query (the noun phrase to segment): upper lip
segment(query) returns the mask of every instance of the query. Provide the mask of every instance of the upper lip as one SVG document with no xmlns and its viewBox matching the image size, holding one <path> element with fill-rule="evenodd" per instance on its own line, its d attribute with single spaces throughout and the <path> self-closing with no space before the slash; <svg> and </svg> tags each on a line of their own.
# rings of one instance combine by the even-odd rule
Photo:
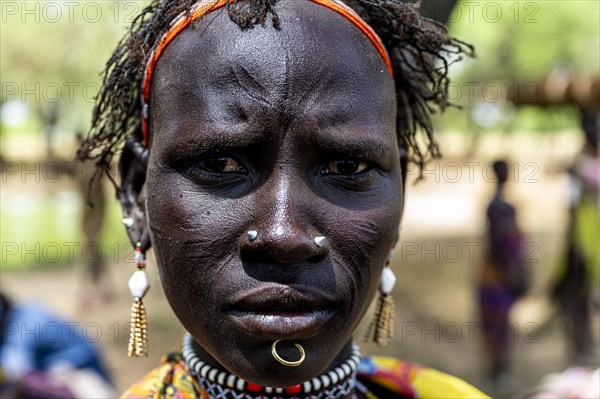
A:
<svg viewBox="0 0 600 399">
<path fill-rule="evenodd" d="M 309 312 L 326 309 L 333 307 L 333 300 L 325 293 L 317 289 L 301 286 L 301 287 L 277 284 L 275 285 L 264 286 L 241 294 L 235 297 L 229 310 L 236 311 L 255 313 L 298 312 Z"/>
</svg>

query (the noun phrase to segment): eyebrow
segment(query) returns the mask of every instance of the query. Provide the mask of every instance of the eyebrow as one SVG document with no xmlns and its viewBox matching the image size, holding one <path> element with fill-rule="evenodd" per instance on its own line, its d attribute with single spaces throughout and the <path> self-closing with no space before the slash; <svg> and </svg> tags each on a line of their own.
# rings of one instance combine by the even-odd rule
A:
<svg viewBox="0 0 600 399">
<path fill-rule="evenodd" d="M 208 152 L 212 150 L 234 150 L 262 144 L 265 140 L 265 136 L 243 127 L 240 123 L 238 127 L 215 124 L 211 126 L 208 126 L 200 133 L 192 127 L 189 132 L 183 133 L 180 131 L 172 131 L 169 135 L 181 135 L 180 139 L 175 143 L 168 145 L 168 151 L 178 154 L 185 155 L 192 153 L 197 153 Z M 167 141 L 173 142 L 171 139 Z"/>
<path fill-rule="evenodd" d="M 370 137 L 362 137 L 358 138 L 353 134 L 351 139 L 345 132 L 343 128 L 327 129 L 328 130 L 337 130 L 340 132 L 334 135 L 328 134 L 315 134 L 312 141 L 315 147 L 326 151 L 354 156 L 358 156 L 370 158 L 379 158 L 388 154 L 392 149 L 391 143 L 383 137 L 378 138 Z"/>
<path fill-rule="evenodd" d="M 313 125 L 313 132 L 308 139 L 312 150 L 323 152 L 336 153 L 341 155 L 370 158 L 374 159 L 383 157 L 393 150 L 393 143 L 389 138 L 388 126 L 378 121 L 357 122 L 353 121 L 355 115 L 350 116 L 341 120 L 330 115 L 321 115 L 321 122 L 313 124 L 317 120 L 309 121 L 295 120 L 296 124 L 302 129 L 308 128 L 306 124 Z M 199 130 L 197 124 L 191 121 L 187 123 L 182 123 L 170 129 L 169 136 L 179 135 L 179 140 L 175 143 L 168 146 L 168 151 L 185 156 L 194 153 L 208 152 L 212 150 L 221 151 L 233 151 L 266 144 L 273 140 L 277 140 L 276 136 L 266 135 L 259 129 L 255 129 L 250 125 L 232 120 L 219 120 L 203 124 L 203 129 Z"/>
</svg>

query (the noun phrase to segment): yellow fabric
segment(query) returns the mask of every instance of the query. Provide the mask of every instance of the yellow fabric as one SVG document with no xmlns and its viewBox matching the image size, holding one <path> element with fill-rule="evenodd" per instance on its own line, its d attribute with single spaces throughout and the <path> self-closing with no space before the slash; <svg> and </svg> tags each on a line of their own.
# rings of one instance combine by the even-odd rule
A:
<svg viewBox="0 0 600 399">
<path fill-rule="evenodd" d="M 385 388 L 390 391 L 399 393 L 403 397 L 412 397 L 420 399 L 446 399 L 450 398 L 457 399 L 479 399 L 490 398 L 485 394 L 463 380 L 439 371 L 401 360 L 389 357 L 377 356 L 369 356 L 362 359 L 359 368 L 359 380 L 365 382 L 369 381 Z"/>
<path fill-rule="evenodd" d="M 418 393 L 420 399 L 437 399 L 460 398 L 474 398 L 481 399 L 490 397 L 464 381 L 457 378 L 433 369 L 422 369 L 415 377 L 412 382 Z"/>
<path fill-rule="evenodd" d="M 575 212 L 575 241 L 583 252 L 586 260 L 589 272 L 589 278 L 593 285 L 597 285 L 600 278 L 600 250 L 599 246 L 600 240 L 600 216 L 597 203 L 593 203 L 593 199 L 583 198 L 577 206 Z"/>
<path fill-rule="evenodd" d="M 194 379 L 185 368 L 185 364 L 180 354 L 172 355 L 163 358 L 161 366 L 153 370 L 136 383 L 131 386 L 128 390 L 121 395 L 121 399 L 210 399 L 206 393 L 202 391 Z"/>
</svg>

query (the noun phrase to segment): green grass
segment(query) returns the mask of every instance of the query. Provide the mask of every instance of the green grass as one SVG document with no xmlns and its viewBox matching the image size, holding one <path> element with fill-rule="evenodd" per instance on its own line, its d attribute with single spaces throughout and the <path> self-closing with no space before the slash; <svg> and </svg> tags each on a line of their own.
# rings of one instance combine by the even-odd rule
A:
<svg viewBox="0 0 600 399">
<path fill-rule="evenodd" d="M 43 196 L 26 192 L 10 196 L 4 199 L 0 208 L 0 233 L 1 237 L 0 256 L 0 269 L 5 270 L 29 269 L 44 267 L 61 266 L 78 263 L 94 256 L 95 244 L 87 244 L 81 227 L 82 201 L 78 194 L 72 191 L 64 191 L 51 195 Z M 108 263 L 121 261 L 126 258 L 128 246 L 126 235 L 120 221 L 120 210 L 117 201 L 110 199 L 106 212 L 105 222 L 98 245 Z"/>
</svg>

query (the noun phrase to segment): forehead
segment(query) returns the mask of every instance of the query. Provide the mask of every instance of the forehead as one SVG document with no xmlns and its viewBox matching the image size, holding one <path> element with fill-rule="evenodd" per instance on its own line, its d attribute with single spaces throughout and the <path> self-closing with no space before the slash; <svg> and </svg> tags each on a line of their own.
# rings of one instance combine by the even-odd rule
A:
<svg viewBox="0 0 600 399">
<path fill-rule="evenodd" d="M 291 114 L 315 109 L 333 118 L 335 113 L 364 113 L 367 117 L 389 119 L 390 114 L 395 114 L 394 84 L 383 60 L 370 40 L 348 20 L 335 12 L 309 1 L 299 0 L 282 0 L 275 6 L 281 21 L 281 30 L 274 29 L 270 23 L 244 31 L 231 21 L 225 9 L 208 14 L 191 27 L 183 31 L 168 47 L 158 63 L 152 84 L 151 112 L 152 119 L 194 108 L 194 118 L 213 117 L 232 107 L 260 105 L 277 108 Z"/>
</svg>

